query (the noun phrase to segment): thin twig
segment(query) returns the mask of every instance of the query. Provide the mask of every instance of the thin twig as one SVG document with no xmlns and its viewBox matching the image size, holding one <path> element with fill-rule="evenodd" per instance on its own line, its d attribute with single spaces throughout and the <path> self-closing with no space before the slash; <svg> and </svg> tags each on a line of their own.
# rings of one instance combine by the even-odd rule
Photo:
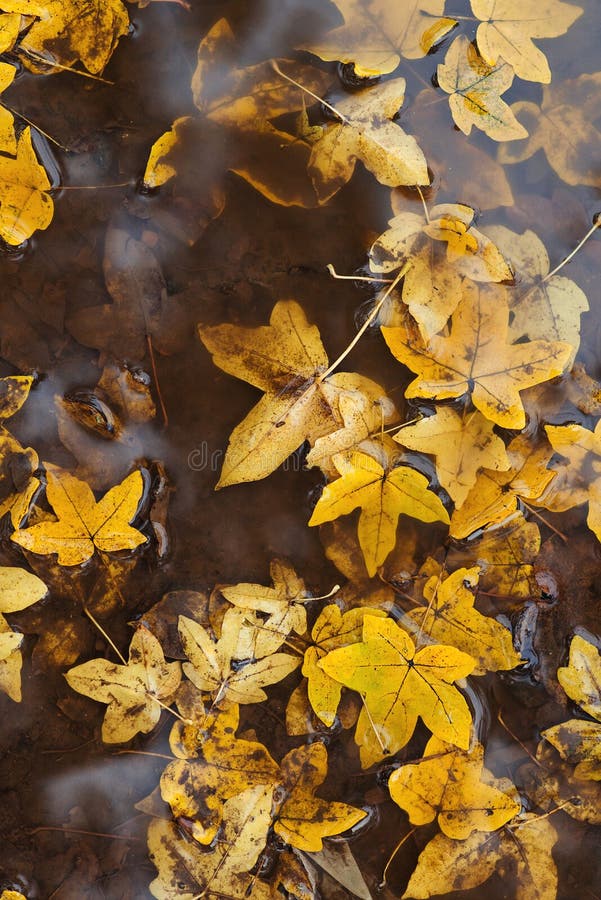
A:
<svg viewBox="0 0 601 900">
<path fill-rule="evenodd" d="M 316 94 L 289 76 L 282 72 L 275 60 L 271 60 L 271 65 L 275 72 L 288 81 L 310 96 L 318 102 L 322 104 L 332 112 L 345 124 L 350 125 L 351 121 L 341 113 L 332 105 Z"/>
</svg>

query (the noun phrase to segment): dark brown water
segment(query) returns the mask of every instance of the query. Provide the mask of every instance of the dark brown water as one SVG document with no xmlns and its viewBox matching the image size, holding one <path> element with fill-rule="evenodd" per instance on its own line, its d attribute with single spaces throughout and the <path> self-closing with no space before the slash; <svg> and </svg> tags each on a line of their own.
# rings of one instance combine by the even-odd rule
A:
<svg viewBox="0 0 601 900">
<path fill-rule="evenodd" d="M 106 653 L 106 644 L 81 611 L 81 595 L 92 590 L 105 628 L 122 648 L 130 641 L 128 622 L 151 607 L 166 591 L 248 581 L 267 583 L 270 559 L 287 556 L 317 594 L 325 594 L 341 576 L 325 558 L 318 531 L 306 526 L 321 478 L 295 461 L 264 481 L 213 492 L 228 436 L 258 397 L 253 388 L 217 370 L 195 334 L 196 322 L 264 324 L 276 299 L 296 298 L 319 329 L 332 360 L 354 335 L 357 309 L 372 296 L 355 284 L 331 281 L 324 267 L 331 262 L 339 272 L 352 273 L 365 265 L 367 249 L 390 217 L 389 192 L 361 169 L 327 207 L 311 211 L 269 204 L 242 180 L 220 170 L 228 137 L 203 128 L 181 155 L 186 190 L 143 196 L 135 190 L 153 141 L 179 116 L 195 114 L 189 87 L 199 40 L 219 17 L 226 15 L 241 36 L 241 63 L 289 54 L 292 46 L 335 20 L 333 9 L 318 1 L 222 3 L 197 1 L 189 13 L 171 4 L 153 3 L 143 11 L 132 7 L 133 34 L 121 42 L 105 74 L 115 84 L 106 86 L 70 74 L 48 77 L 21 74 L 4 99 L 70 150 L 65 153 L 39 140 L 39 151 L 65 188 L 128 182 L 126 187 L 58 192 L 54 222 L 23 251 L 0 257 L 2 289 L 0 328 L 1 374 L 37 371 L 41 380 L 11 428 L 25 446 L 35 446 L 43 460 L 74 465 L 59 438 L 53 397 L 96 385 L 102 369 L 98 352 L 76 341 L 65 324 L 76 311 L 108 301 L 102 269 L 105 235 L 111 220 L 137 236 L 154 235 L 153 248 L 180 314 L 170 327 L 170 355 L 157 355 L 158 374 L 170 424 L 133 427 L 134 443 L 124 448 L 119 479 L 134 460 L 162 461 L 172 487 L 168 516 L 169 548 L 162 559 L 147 553 L 128 573 L 122 589 L 125 604 L 106 601 L 102 571 L 79 573 L 50 566 L 38 570 L 53 588 L 49 601 L 10 618 L 26 635 L 22 704 L 0 696 L 2 723 L 0 773 L 1 887 L 23 884 L 27 898 L 143 899 L 154 873 L 145 851 L 146 820 L 133 806 L 157 785 L 165 759 L 108 751 L 98 739 L 103 707 L 70 691 L 62 673 L 76 662 Z M 561 529 L 570 535 L 566 546 L 544 527 L 540 568 L 551 571 L 558 584 L 555 602 L 537 605 L 531 649 L 539 674 L 480 680 L 477 699 L 492 766 L 499 775 L 514 774 L 528 758 L 495 719 L 501 705 L 506 726 L 533 750 L 540 730 L 562 718 L 558 698 L 545 689 L 577 626 L 600 635 L 601 551 L 579 508 L 561 517 Z M 438 200 L 466 202 L 483 211 L 482 224 L 505 224 L 521 232 L 528 226 L 542 236 L 554 265 L 574 247 L 601 206 L 598 189 L 565 186 L 540 154 L 507 170 L 516 204 L 498 207 L 473 171 L 443 102 L 429 115 L 401 119 L 418 137 L 442 187 Z M 345 749 L 333 741 L 329 795 L 372 808 L 373 825 L 352 844 L 375 896 L 384 865 L 406 825 L 373 774 L 347 778 Z M 561 812 L 553 817 L 561 838 L 554 852 L 560 875 L 559 898 L 597 897 L 601 880 L 598 830 Z M 543 43 L 556 80 L 597 71 L 601 13 L 593 0 L 567 35 Z M 566 272 L 586 291 L 592 311 L 583 317 L 581 359 L 592 377 L 601 377 L 599 283 L 601 244 L 592 240 Z M 383 381 L 401 407 L 408 373 L 393 361 L 379 338 L 367 335 L 350 358 L 348 367 Z M 411 842 L 392 868 L 383 897 L 400 896 L 420 848 Z M 405 64 L 400 71 L 408 80 L 408 106 L 430 78 L 438 57 Z M 270 713 L 254 706 L 252 726 L 265 741 L 273 731 L 273 713 L 281 716 L 285 700 L 276 690 Z M 155 734 L 134 739 L 132 749 L 165 754 L 170 720 L 164 718 Z M 219 180 L 227 200 L 221 217 L 208 222 L 209 186 Z M 418 526 L 422 556 L 440 547 L 442 532 Z M 517 81 L 507 99 L 540 99 L 540 86 Z M 494 877 L 487 896 L 515 897 L 513 882 Z M 151 373 L 149 360 L 107 346 L 103 349 Z M 21 565 L 22 557 L 3 540 L 1 564 Z M 494 157 L 497 146 L 476 132 L 469 143 Z M 193 220 L 199 239 L 191 246 L 177 238 L 177 227 L 190 234 Z M 561 387 L 552 394 L 556 422 L 563 422 Z M 510 602 L 494 611 L 514 615 L 518 604 Z M 326 882 L 324 896 L 346 895 Z M 447 14 L 467 12 L 459 2 Z M 456 896 L 483 896 L 480 889 Z"/>
</svg>

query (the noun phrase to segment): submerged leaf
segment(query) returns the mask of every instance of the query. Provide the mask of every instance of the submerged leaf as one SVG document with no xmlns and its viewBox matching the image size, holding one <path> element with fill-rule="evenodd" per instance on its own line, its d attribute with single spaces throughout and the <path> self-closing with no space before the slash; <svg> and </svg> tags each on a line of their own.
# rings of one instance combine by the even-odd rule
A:
<svg viewBox="0 0 601 900">
<path fill-rule="evenodd" d="M 543 98 L 540 106 L 530 101 L 520 101 L 512 105 L 512 113 L 527 125 L 530 136 L 526 142 L 502 146 L 499 151 L 499 161 L 503 164 L 524 162 L 542 148 L 551 167 L 563 181 L 570 185 L 582 184 L 597 187 L 599 183 L 599 164 L 596 148 L 601 140 L 601 132 L 595 125 L 601 114 L 600 95 L 601 71 L 591 75 L 585 74 L 575 79 L 567 79 L 543 88 Z"/>
</svg>

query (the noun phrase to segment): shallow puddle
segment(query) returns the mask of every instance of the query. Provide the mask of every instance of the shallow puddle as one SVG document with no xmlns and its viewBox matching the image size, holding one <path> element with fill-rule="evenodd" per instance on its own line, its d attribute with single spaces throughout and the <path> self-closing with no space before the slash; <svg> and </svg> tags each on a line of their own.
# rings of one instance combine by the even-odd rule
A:
<svg viewBox="0 0 601 900">
<path fill-rule="evenodd" d="M 105 707 L 70 688 L 64 672 L 92 658 L 116 659 L 105 635 L 126 655 L 135 623 L 153 631 L 178 660 L 186 658 L 176 633 L 177 615 L 200 601 L 179 594 L 163 612 L 149 611 L 170 591 L 210 593 L 216 585 L 270 584 L 270 561 L 287 558 L 316 599 L 342 584 L 339 605 L 383 607 L 401 624 L 426 579 L 417 575 L 429 556 L 453 570 L 483 564 L 477 609 L 511 629 L 523 666 L 469 678 L 462 686 L 491 773 L 514 782 L 523 812 L 546 816 L 558 833 L 549 857 L 557 865 L 558 889 L 527 880 L 518 853 L 504 852 L 485 886 L 448 883 L 434 896 L 566 900 L 598 897 L 601 877 L 597 780 L 574 780 L 557 756 L 535 757 L 542 731 L 571 718 L 594 721 L 562 688 L 557 678 L 575 634 L 600 645 L 601 544 L 586 523 L 588 490 L 599 474 L 594 459 L 566 489 L 585 491 L 579 506 L 541 505 L 515 480 L 499 492 L 516 498 L 512 524 L 525 520 L 540 531 L 540 547 L 518 540 L 496 569 L 481 542 L 500 520 L 479 523 L 474 540 L 448 538 L 448 525 L 401 516 L 394 549 L 369 580 L 355 536 L 357 512 L 319 528 L 307 526 L 327 479 L 318 468 L 306 468 L 306 442 L 268 477 L 215 490 L 231 433 L 260 397 L 256 388 L 218 367 L 198 337 L 197 325 L 266 326 L 277 301 L 295 299 L 318 329 L 330 362 L 343 353 L 371 311 L 379 287 L 360 279 L 370 275 L 368 252 L 392 218 L 391 191 L 359 163 L 351 179 L 320 206 L 300 158 L 306 160 L 311 126 L 328 126 L 333 114 L 306 95 L 307 120 L 301 100 L 270 117 L 287 136 L 284 145 L 249 126 L 245 131 L 198 113 L 190 86 L 200 41 L 223 16 L 237 37 L 232 49 L 210 61 L 213 92 L 232 75 L 275 57 L 285 72 L 312 65 L 334 106 L 359 95 L 347 71 L 294 48 L 315 45 L 342 20 L 326 0 L 193 3 L 190 10 L 169 2 L 129 7 L 132 24 L 103 73 L 106 83 L 70 73 L 33 75 L 22 67 L 2 101 L 35 125 L 33 144 L 54 188 L 55 216 L 47 229 L 1 254 L 0 375 L 35 374 L 35 384 L 25 404 L 5 425 L 24 448 L 88 481 L 98 497 L 134 470 L 143 470 L 143 495 L 136 524 L 148 542 L 137 551 L 97 552 L 88 565 L 60 566 L 55 557 L 19 549 L 8 514 L 2 520 L 1 565 L 28 567 L 50 587 L 47 600 L 8 615 L 11 627 L 24 635 L 21 703 L 2 694 L 0 889 L 53 900 L 146 898 L 156 873 L 147 851 L 148 812 L 167 819 L 170 810 L 156 795 L 162 772 L 173 757 L 168 738 L 174 719 L 165 711 L 155 729 L 115 748 L 100 740 Z M 574 147 L 561 156 L 559 135 L 519 163 L 505 162 L 525 141 L 496 142 L 475 127 L 468 138 L 453 124 L 446 92 L 436 85 L 435 74 L 459 33 L 474 40 L 477 26 L 467 2 L 448 0 L 444 14 L 460 22 L 425 58 L 402 58 L 395 74 L 408 82 L 397 124 L 416 138 L 428 163 L 433 185 L 395 189 L 395 210 L 420 216 L 440 203 L 463 204 L 475 209 L 478 230 L 500 225 L 516 234 L 537 233 L 554 268 L 575 248 L 601 209 L 599 189 L 590 173 L 601 167 L 596 123 L 601 117 L 601 81 L 565 88 L 575 104 L 545 109 L 529 125 L 573 115 Z M 352 728 L 328 727 L 313 715 L 309 737 L 286 734 L 286 708 L 292 691 L 302 679 L 299 671 L 268 690 L 269 701 L 242 707 L 240 736 L 263 743 L 278 762 L 293 748 L 324 741 L 330 770 L 320 796 L 366 810 L 366 819 L 353 827 L 348 843 L 371 897 L 401 897 L 436 824 L 413 827 L 386 788 L 391 771 L 420 759 L 430 733 L 420 721 L 414 736 L 396 754 L 362 770 Z M 600 238 L 595 234 L 560 273 L 583 290 L 591 310 L 581 315 L 575 371 L 523 391 L 527 440 L 545 437 L 544 425 L 578 424 L 592 432 L 601 414 Z M 403 396 L 416 373 L 393 358 L 374 322 L 341 366 L 377 382 L 396 406 L 394 427 L 432 412 L 434 401 Z M 587 0 L 583 14 L 563 34 L 539 41 L 553 74 L 552 89 L 597 71 L 601 15 L 594 0 Z M 141 185 L 151 146 L 180 117 L 190 117 L 170 158 L 177 175 L 157 190 Z M 353 867 L 346 861 L 346 888 L 309 861 L 309 889 L 289 896 L 349 898 Z M 454 507 L 431 454 L 398 447 L 399 460 L 427 475 L 449 511 Z M 33 472 L 20 453 L 2 464 L 1 498 L 22 490 Z M 523 122 L 550 89 L 517 77 L 502 99 L 525 104 Z M 272 831 L 258 884 L 266 892 L 287 842 Z M 52 504 L 38 497 L 22 530 L 51 519 Z M 164 897 L 227 896 L 224 892 L 195 893 L 192 881 Z M 520 425 L 497 423 L 496 432 L 507 445 L 521 433 Z M 284 193 L 289 205 L 269 201 L 251 183 Z M 326 602 L 318 599 L 307 604 L 310 629 Z M 448 393 L 442 405 L 461 410 L 459 394 Z M 301 654 L 309 639 L 291 635 L 292 649 Z M 185 815 L 178 822 L 185 840 L 191 833 Z M 565 179 L 568 165 L 589 173 Z M 387 320 L 399 327 L 399 301 Z M 336 281 L 326 267 L 356 279 Z M 154 792 L 143 813 L 135 806 Z M 312 194 L 312 208 L 297 205 Z"/>
</svg>

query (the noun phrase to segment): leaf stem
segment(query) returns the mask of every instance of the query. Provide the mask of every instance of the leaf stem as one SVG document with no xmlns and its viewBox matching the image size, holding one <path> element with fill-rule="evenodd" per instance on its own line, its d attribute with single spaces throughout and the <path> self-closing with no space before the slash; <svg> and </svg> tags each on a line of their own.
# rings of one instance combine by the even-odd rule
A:
<svg viewBox="0 0 601 900">
<path fill-rule="evenodd" d="M 373 309 L 353 339 L 344 351 L 340 355 L 319 378 L 318 381 L 323 381 L 332 373 L 349 354 L 376 318 L 380 310 L 388 298 L 390 294 L 409 269 L 411 265 L 410 261 L 406 261 L 380 300 L 375 305 Z"/>
<path fill-rule="evenodd" d="M 271 61 L 271 65 L 275 72 L 288 81 L 306 93 L 318 102 L 322 104 L 333 113 L 345 124 L 350 125 L 351 121 L 341 113 L 332 105 L 316 94 L 283 72 L 279 67 L 276 61 L 272 59 Z"/>
<path fill-rule="evenodd" d="M 50 134 L 45 131 L 38 125 L 23 114 L 3 102 L 2 105 L 13 114 L 24 121 L 57 147 L 66 152 L 71 152 L 69 148 L 60 143 L 57 139 L 53 138 Z"/>
<path fill-rule="evenodd" d="M 94 625 L 113 649 L 123 665 L 127 666 L 128 665 L 127 661 L 111 638 L 98 622 L 88 608 L 84 602 L 83 607 L 84 612 L 92 622 Z"/>
<path fill-rule="evenodd" d="M 55 61 L 51 61 L 31 50 L 21 47 L 20 50 L 24 55 L 36 60 L 49 68 L 54 68 L 68 72 L 113 86 L 114 82 L 88 72 L 82 71 L 69 66 L 65 66 Z"/>
</svg>

